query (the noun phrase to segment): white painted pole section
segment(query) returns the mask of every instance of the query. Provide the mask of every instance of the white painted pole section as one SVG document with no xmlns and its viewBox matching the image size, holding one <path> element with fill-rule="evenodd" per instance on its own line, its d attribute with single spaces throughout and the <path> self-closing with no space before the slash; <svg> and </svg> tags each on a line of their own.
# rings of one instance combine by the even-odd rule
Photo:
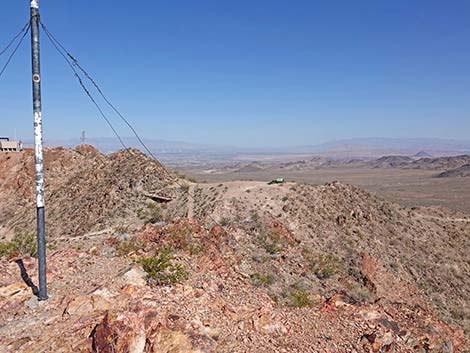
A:
<svg viewBox="0 0 470 353">
<path fill-rule="evenodd" d="M 43 142 L 42 121 L 42 117 L 41 112 L 34 112 L 34 131 L 35 153 L 35 159 L 36 181 L 36 207 L 41 208 L 45 207 L 44 194 L 44 178 L 43 155 Z"/>
</svg>

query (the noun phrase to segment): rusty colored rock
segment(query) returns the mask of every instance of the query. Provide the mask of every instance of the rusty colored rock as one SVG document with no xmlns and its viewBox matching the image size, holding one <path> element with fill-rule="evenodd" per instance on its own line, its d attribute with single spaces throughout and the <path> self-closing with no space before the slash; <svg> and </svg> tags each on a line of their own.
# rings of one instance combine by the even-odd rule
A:
<svg viewBox="0 0 470 353">
<path fill-rule="evenodd" d="M 290 183 L 272 189 L 263 182 L 233 182 L 220 185 L 191 183 L 192 205 L 188 204 L 185 188 L 172 183 L 158 165 L 134 150 L 104 156 L 85 146 L 78 150 L 50 149 L 45 153 L 48 171 L 51 249 L 48 254 L 49 301 L 37 302 L 23 284 L 16 265 L 0 258 L 0 351 L 8 353 L 64 352 L 162 353 L 195 352 L 213 353 L 244 352 L 394 352 L 461 353 L 467 351 L 468 339 L 462 329 L 466 322 L 466 306 L 460 305 L 457 320 L 450 316 L 466 289 L 465 274 L 470 271 L 464 259 L 468 248 L 463 235 L 469 229 L 466 222 L 456 223 L 448 211 L 408 210 L 381 200 L 357 188 L 339 183 L 317 186 Z M 12 235 L 16 227 L 27 230 L 34 226 L 33 190 L 28 182 L 34 175 L 32 153 L 27 151 L 8 160 L 0 158 L 0 236 Z M 156 274 L 160 266 L 179 270 L 170 283 L 148 285 L 145 274 L 138 263 L 141 258 L 158 258 L 162 251 L 170 255 L 152 263 Z M 144 191 L 158 193 L 162 189 L 169 190 L 176 197 L 164 206 L 141 196 Z M 24 262 L 34 283 L 37 270 L 35 259 L 25 258 Z M 225 227 L 213 226 L 213 219 L 224 220 Z"/>
<path fill-rule="evenodd" d="M 93 352 L 98 353 L 115 353 L 117 344 L 118 336 L 117 334 L 110 325 L 109 320 L 109 315 L 110 314 L 106 313 L 101 323 L 97 326 L 92 334 L 92 346 Z"/>
</svg>

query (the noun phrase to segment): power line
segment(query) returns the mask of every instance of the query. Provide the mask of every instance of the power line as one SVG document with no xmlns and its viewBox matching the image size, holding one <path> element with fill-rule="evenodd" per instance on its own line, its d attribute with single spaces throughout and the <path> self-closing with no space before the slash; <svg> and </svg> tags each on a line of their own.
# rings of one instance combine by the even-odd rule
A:
<svg viewBox="0 0 470 353">
<path fill-rule="evenodd" d="M 41 26 L 54 47 L 66 62 L 73 72 L 81 87 L 100 113 L 102 117 L 110 127 L 124 149 L 128 150 L 128 148 L 125 144 L 117 131 L 101 107 L 94 98 L 90 91 L 83 81 L 82 78 L 75 68 L 76 65 L 79 68 L 93 84 L 107 102 L 133 132 L 153 160 L 158 163 L 161 168 L 174 180 L 174 176 L 158 160 L 155 156 L 145 144 L 132 125 L 106 98 L 93 79 L 82 67 L 78 65 L 78 62 L 53 35 L 41 21 L 40 22 Z M 181 186 L 183 185 L 177 184 Z"/>
<path fill-rule="evenodd" d="M 81 77 L 77 71 L 74 66 L 69 60 L 66 55 L 62 52 L 59 46 L 57 45 L 49 31 L 47 30 L 42 22 L 39 22 L 45 31 L 46 35 L 60 55 L 62 56 L 69 66 L 73 72 L 79 83 L 81 87 L 92 102 L 95 106 L 98 111 L 107 124 L 111 129 L 124 149 L 128 151 L 128 147 L 125 144 L 120 136 L 102 109 L 96 101 L 91 94 L 89 90 L 84 83 Z"/>
<path fill-rule="evenodd" d="M 93 85 L 103 99 L 108 105 L 130 129 L 139 142 L 148 154 L 156 161 L 159 161 L 156 157 L 144 142 L 135 129 L 132 125 L 115 106 L 110 101 L 104 94 L 100 87 L 87 71 L 81 66 L 76 58 L 65 48 L 47 28 L 42 22 L 40 22 L 43 29 L 46 33 L 49 38 L 57 44 L 69 58 L 72 61 L 73 65 L 77 67 Z"/>
<path fill-rule="evenodd" d="M 94 98 L 84 83 L 81 77 L 75 68 L 76 65 L 79 69 L 94 86 L 105 101 L 125 123 L 132 131 L 140 143 L 149 154 L 153 161 L 157 163 L 172 180 L 174 182 L 183 190 L 187 193 L 188 197 L 195 201 L 194 196 L 190 194 L 189 189 L 185 188 L 175 177 L 155 156 L 146 145 L 133 126 L 106 97 L 96 82 L 88 73 L 69 52 L 53 35 L 41 21 L 40 22 L 41 26 L 49 39 L 55 48 L 71 68 L 80 85 L 107 123 L 119 140 L 122 146 L 130 153 L 126 146 L 108 118 Z M 228 235 L 229 234 L 227 230 L 209 214 L 206 216 L 213 221 L 217 225 Z"/>
<path fill-rule="evenodd" d="M 0 57 L 8 50 L 18 37 L 20 37 L 23 32 L 30 26 L 30 22 L 28 21 L 24 26 L 19 33 L 14 36 L 6 46 L 5 48 L 0 51 Z"/>
<path fill-rule="evenodd" d="M 23 34 L 20 40 L 17 44 L 8 58 L 6 62 L 0 71 L 0 77 L 1 77 L 7 68 L 18 49 L 22 43 L 25 37 L 28 33 L 31 25 L 28 23 L 22 30 L 19 34 L 14 37 L 13 39 L 7 46 L 0 54 L 0 56 L 5 53 L 8 49 L 21 34 L 22 32 Z"/>
</svg>

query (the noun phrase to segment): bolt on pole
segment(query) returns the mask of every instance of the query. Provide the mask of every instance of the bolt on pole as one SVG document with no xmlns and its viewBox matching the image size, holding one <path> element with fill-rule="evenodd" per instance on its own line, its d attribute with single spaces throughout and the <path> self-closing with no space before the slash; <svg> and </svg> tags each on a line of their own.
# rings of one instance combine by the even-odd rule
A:
<svg viewBox="0 0 470 353">
<path fill-rule="evenodd" d="M 32 77 L 33 99 L 34 125 L 35 161 L 36 179 L 36 197 L 37 219 L 38 266 L 39 278 L 39 300 L 44 300 L 48 299 L 47 292 L 46 267 L 46 251 L 45 226 L 44 180 L 43 153 L 42 119 L 41 110 L 41 92 L 40 59 L 39 22 L 39 0 L 30 0 L 31 45 L 32 59 Z"/>
</svg>

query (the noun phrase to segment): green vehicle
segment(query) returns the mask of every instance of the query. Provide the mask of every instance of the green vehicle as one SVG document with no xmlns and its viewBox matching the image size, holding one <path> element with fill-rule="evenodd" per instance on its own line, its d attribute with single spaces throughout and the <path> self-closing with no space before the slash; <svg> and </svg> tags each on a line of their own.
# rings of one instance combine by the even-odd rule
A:
<svg viewBox="0 0 470 353">
<path fill-rule="evenodd" d="M 285 179 L 283 178 L 276 178 L 278 179 L 274 179 L 267 184 L 270 185 L 277 184 L 281 184 L 285 183 Z"/>
</svg>

